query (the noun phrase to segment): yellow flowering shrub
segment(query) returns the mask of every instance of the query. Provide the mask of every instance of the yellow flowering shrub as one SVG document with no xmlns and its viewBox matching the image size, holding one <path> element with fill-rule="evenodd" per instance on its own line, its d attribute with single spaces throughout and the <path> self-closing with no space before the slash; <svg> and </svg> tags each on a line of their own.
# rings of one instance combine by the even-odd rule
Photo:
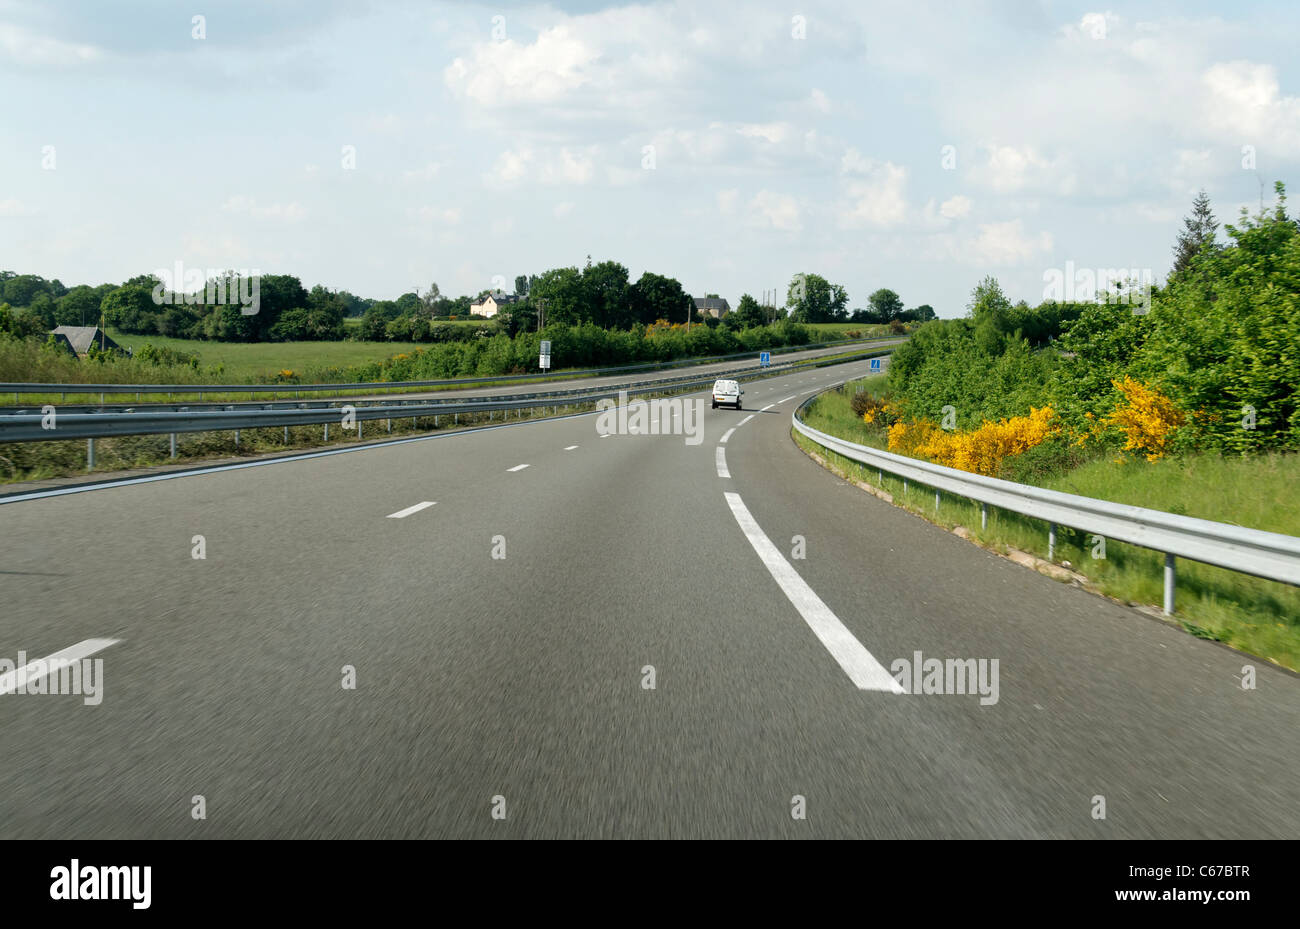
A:
<svg viewBox="0 0 1300 929">
<path fill-rule="evenodd" d="M 1127 376 L 1111 383 L 1124 395 L 1124 402 L 1105 418 L 1105 422 L 1122 430 L 1126 439 L 1124 447 L 1126 451 L 1144 452 L 1148 461 L 1156 461 L 1168 452 L 1175 432 L 1185 421 L 1185 414 L 1176 407 L 1171 400 L 1155 389 Z"/>
<path fill-rule="evenodd" d="M 1042 443 L 1055 429 L 1053 418 L 1055 414 L 1050 406 L 1031 408 L 1030 416 L 1014 417 L 996 422 L 985 421 L 979 428 L 964 432 L 949 432 L 928 421 L 912 423 L 897 423 L 889 429 L 888 447 L 892 451 L 927 458 L 942 465 L 988 476 L 996 476 L 1005 457 L 1019 454 Z"/>
</svg>

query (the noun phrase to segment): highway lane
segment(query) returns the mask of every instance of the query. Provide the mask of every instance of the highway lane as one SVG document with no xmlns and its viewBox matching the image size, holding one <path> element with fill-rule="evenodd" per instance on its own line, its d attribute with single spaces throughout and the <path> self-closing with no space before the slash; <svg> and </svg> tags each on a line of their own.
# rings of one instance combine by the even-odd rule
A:
<svg viewBox="0 0 1300 929">
<path fill-rule="evenodd" d="M 106 696 L 98 707 L 72 696 L 0 695 L 11 750 L 0 763 L 0 820 L 11 837 L 226 836 L 842 836 L 1297 836 L 1297 679 L 1262 666 L 1258 691 L 1239 690 L 1240 656 L 996 558 L 840 482 L 804 457 L 789 440 L 790 397 L 865 370 L 865 362 L 747 384 L 746 411 L 706 410 L 704 441 L 692 447 L 678 437 L 598 436 L 595 415 L 528 423 L 307 460 L 0 505 L 0 657 L 45 655 L 92 637 L 121 639 L 103 652 Z M 758 559 L 724 493 L 737 492 L 761 529 L 858 642 L 884 663 L 922 649 L 928 656 L 1001 658 L 1000 702 L 983 708 L 973 696 L 904 696 L 856 688 Z M 729 478 L 718 478 L 715 453 L 724 435 Z M 1106 821 L 1089 816 L 1095 794 L 1108 797 Z M 808 559 L 791 558 L 793 535 L 807 537 Z M 205 535 L 207 560 L 191 559 L 192 536 Z M 807 798 L 807 820 L 790 817 L 793 796 Z M 357 689 L 340 687 L 343 665 L 356 667 Z M 206 798 L 207 819 L 192 819 L 193 796 Z M 492 819 L 493 797 L 504 797 L 505 820 Z M 654 666 L 656 689 L 642 689 L 647 664 Z M 500 535 L 506 558 L 491 557 Z"/>
</svg>

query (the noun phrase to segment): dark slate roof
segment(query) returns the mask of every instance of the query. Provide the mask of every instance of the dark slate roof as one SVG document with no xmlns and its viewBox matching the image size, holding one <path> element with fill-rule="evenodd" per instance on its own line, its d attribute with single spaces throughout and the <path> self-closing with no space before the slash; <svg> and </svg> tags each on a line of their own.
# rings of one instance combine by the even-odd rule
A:
<svg viewBox="0 0 1300 929">
<path fill-rule="evenodd" d="M 76 352 L 67 336 L 59 332 L 51 331 L 50 336 L 53 340 L 55 345 L 64 350 L 69 354 L 75 356 Z"/>
<path fill-rule="evenodd" d="M 711 310 L 716 309 L 724 311 L 729 311 L 729 306 L 728 301 L 724 298 L 719 298 L 708 297 L 704 298 L 694 298 L 696 309 L 704 309 Z"/>
<path fill-rule="evenodd" d="M 98 347 L 101 345 L 101 332 L 98 326 L 58 326 L 51 332 L 66 337 L 77 354 L 84 354 L 88 352 L 92 344 Z M 121 348 L 115 341 L 103 334 L 102 347 L 106 349 L 117 349 Z"/>
</svg>

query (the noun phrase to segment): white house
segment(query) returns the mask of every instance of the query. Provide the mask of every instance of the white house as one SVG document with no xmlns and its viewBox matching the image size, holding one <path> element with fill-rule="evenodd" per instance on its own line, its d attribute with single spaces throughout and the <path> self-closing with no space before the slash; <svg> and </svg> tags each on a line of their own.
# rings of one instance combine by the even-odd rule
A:
<svg viewBox="0 0 1300 929">
<path fill-rule="evenodd" d="M 498 291 L 487 294 L 481 302 L 470 304 L 470 314 L 489 318 L 494 317 L 502 307 L 519 302 L 522 298 L 516 295 L 511 295 Z"/>
</svg>

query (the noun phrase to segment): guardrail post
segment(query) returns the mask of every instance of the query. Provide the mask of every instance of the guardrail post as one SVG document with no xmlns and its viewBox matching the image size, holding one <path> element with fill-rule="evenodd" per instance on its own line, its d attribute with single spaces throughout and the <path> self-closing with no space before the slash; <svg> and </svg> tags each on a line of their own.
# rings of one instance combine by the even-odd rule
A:
<svg viewBox="0 0 1300 929">
<path fill-rule="evenodd" d="M 905 476 L 903 479 L 903 491 L 905 495 L 908 491 L 908 480 Z"/>
<path fill-rule="evenodd" d="M 92 471 L 95 465 L 94 442 L 94 438 L 87 438 L 87 462 L 86 471 Z"/>
<path fill-rule="evenodd" d="M 289 437 L 289 427 L 286 425 L 283 430 L 283 438 L 284 444 L 288 445 Z"/>
<path fill-rule="evenodd" d="M 236 429 L 234 432 L 235 439 L 234 440 L 236 449 L 238 449 L 240 442 L 240 430 Z"/>
<path fill-rule="evenodd" d="M 328 443 L 329 437 L 329 424 L 328 422 L 324 424 L 324 436 L 323 440 Z"/>
<path fill-rule="evenodd" d="M 458 425 L 458 414 L 459 413 L 455 414 L 455 419 L 454 424 Z"/>
<path fill-rule="evenodd" d="M 359 441 L 362 437 L 363 433 L 363 421 L 359 419 L 357 421 L 358 437 Z"/>
<path fill-rule="evenodd" d="M 1049 523 L 1048 561 L 1053 561 L 1057 537 L 1057 527 L 1055 523 Z"/>
<path fill-rule="evenodd" d="M 1175 607 L 1175 596 L 1176 580 L 1175 557 L 1172 553 L 1165 553 L 1163 611 L 1164 615 L 1173 615 Z"/>
<path fill-rule="evenodd" d="M 391 418 L 387 418 L 387 430 L 391 435 L 392 429 L 392 422 Z"/>
<path fill-rule="evenodd" d="M 940 491 L 936 490 L 935 493 L 935 509 L 937 513 L 940 506 Z"/>
<path fill-rule="evenodd" d="M 176 433 L 170 433 L 170 457 L 174 460 L 177 456 L 177 448 Z"/>
<path fill-rule="evenodd" d="M 981 530 L 987 530 L 987 504 L 981 503 Z"/>
</svg>

